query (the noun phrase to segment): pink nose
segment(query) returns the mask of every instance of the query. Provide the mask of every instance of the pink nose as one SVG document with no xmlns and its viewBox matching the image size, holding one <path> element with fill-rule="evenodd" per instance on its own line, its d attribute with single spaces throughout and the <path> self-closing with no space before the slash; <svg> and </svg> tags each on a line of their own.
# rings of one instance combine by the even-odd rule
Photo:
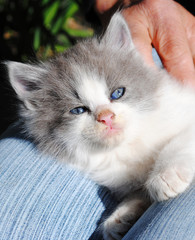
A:
<svg viewBox="0 0 195 240">
<path fill-rule="evenodd" d="M 97 121 L 102 123 L 106 125 L 111 127 L 112 125 L 113 119 L 115 115 L 114 113 L 107 109 L 106 109 L 102 111 L 98 114 L 97 119 Z"/>
</svg>

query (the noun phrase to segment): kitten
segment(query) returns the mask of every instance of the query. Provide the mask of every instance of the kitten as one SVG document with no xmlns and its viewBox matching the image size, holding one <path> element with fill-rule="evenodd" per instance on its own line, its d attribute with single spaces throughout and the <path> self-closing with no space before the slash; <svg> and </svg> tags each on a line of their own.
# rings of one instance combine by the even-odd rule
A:
<svg viewBox="0 0 195 240">
<path fill-rule="evenodd" d="M 154 201 L 162 201 L 176 196 L 186 190 L 193 181 L 195 170 L 195 92 L 191 89 L 180 84 L 163 70 L 152 68 L 146 65 L 133 45 L 130 33 L 127 25 L 120 13 L 116 13 L 112 18 L 106 31 L 101 39 L 95 37 L 79 43 L 64 53 L 44 63 L 32 64 L 25 64 L 13 62 L 7 63 L 11 83 L 21 101 L 20 110 L 20 115 L 24 120 L 26 130 L 34 139 L 43 151 L 77 167 L 88 174 L 91 179 L 115 192 L 117 196 L 124 199 L 112 215 L 103 224 L 104 239 L 121 239 L 131 226 L 150 204 L 145 193 Z"/>
</svg>

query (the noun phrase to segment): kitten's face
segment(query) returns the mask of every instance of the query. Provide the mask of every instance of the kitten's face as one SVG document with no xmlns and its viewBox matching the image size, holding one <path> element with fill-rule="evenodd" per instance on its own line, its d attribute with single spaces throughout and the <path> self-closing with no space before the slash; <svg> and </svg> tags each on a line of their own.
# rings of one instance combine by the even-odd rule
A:
<svg viewBox="0 0 195 240">
<path fill-rule="evenodd" d="M 108 56 L 102 61 L 102 54 L 95 48 L 86 51 L 83 44 L 77 46 L 67 54 L 55 59 L 55 64 L 52 62 L 50 71 L 56 76 L 47 76 L 46 79 L 50 81 L 50 90 L 45 90 L 46 94 L 55 89 L 54 95 L 59 95 L 56 99 L 52 98 L 47 94 L 48 102 L 54 102 L 53 105 L 46 103 L 44 108 L 47 113 L 54 112 L 52 121 L 58 123 L 53 130 L 52 135 L 59 139 L 66 140 L 69 146 L 75 146 L 82 145 L 82 147 L 90 151 L 103 150 L 117 146 L 124 140 L 129 128 L 132 128 L 132 136 L 136 128 L 134 124 L 138 122 L 136 119 L 137 114 L 135 109 L 130 107 L 129 102 L 131 98 L 129 84 L 125 68 L 121 73 L 121 68 L 120 64 L 121 58 L 116 59 L 117 55 L 111 61 L 110 56 L 110 51 L 107 51 Z M 59 111 L 59 116 L 57 113 L 57 108 Z M 113 66 L 115 70 L 113 73 Z"/>
<path fill-rule="evenodd" d="M 75 138 L 81 140 L 79 141 L 89 148 L 90 145 L 93 150 L 99 148 L 109 148 L 118 145 L 124 138 L 125 131 L 127 127 L 128 120 L 130 119 L 130 109 L 126 103 L 122 100 L 125 96 L 126 87 L 118 84 L 117 83 L 115 88 L 112 88 L 106 80 L 105 77 L 101 76 L 93 71 L 86 74 L 85 69 L 80 69 L 80 80 L 75 88 L 76 94 L 76 98 L 74 100 L 79 102 L 69 106 L 66 110 L 65 116 L 68 118 L 71 123 L 72 131 L 76 130 L 75 134 Z"/>
<path fill-rule="evenodd" d="M 121 16 L 118 14 L 113 17 L 106 33 L 100 42 L 96 39 L 92 39 L 77 45 L 65 53 L 43 64 L 35 65 L 28 65 L 17 63 L 8 63 L 10 79 L 12 84 L 23 104 L 21 114 L 25 119 L 28 130 L 46 151 L 59 155 L 65 150 L 72 152 L 77 148 L 89 151 L 99 151 L 118 146 L 122 142 L 127 138 L 134 140 L 137 136 L 140 120 L 141 113 L 149 111 L 156 105 L 152 97 L 158 84 L 155 80 L 156 75 L 152 76 L 150 72 L 145 66 L 140 67 L 142 61 L 137 54 L 131 40 L 127 25 Z"/>
</svg>

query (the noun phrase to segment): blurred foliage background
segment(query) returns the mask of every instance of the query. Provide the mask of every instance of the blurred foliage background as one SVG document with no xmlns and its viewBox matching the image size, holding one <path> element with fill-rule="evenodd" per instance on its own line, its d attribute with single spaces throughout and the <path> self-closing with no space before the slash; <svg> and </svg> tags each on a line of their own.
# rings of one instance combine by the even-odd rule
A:
<svg viewBox="0 0 195 240">
<path fill-rule="evenodd" d="M 84 19 L 81 9 L 82 2 L 78 0 L 4 0 L 0 0 L 0 51 L 1 59 L 12 59 L 20 61 L 25 61 L 31 58 L 38 58 L 44 59 L 53 55 L 54 53 L 63 51 L 75 43 L 76 40 L 80 38 L 89 37 L 93 35 L 93 31 Z"/>
<path fill-rule="evenodd" d="M 82 0 L 0 0 L 0 61 L 11 60 L 24 62 L 29 61 L 43 60 L 65 50 L 74 44 L 78 39 L 89 37 L 93 35 L 94 31 L 90 24 L 85 20 L 84 11 L 94 2 L 90 0 L 80 1 Z M 17 103 L 15 95 L 9 84 L 5 67 L 3 64 L 0 64 L 0 134 L 12 122 L 17 119 Z"/>
</svg>

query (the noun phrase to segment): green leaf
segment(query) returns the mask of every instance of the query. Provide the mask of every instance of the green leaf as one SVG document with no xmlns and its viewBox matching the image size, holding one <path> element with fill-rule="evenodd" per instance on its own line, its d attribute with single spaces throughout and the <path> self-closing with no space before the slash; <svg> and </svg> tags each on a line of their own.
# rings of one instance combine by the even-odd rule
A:
<svg viewBox="0 0 195 240">
<path fill-rule="evenodd" d="M 58 1 L 56 1 L 52 4 L 45 10 L 44 15 L 44 25 L 48 28 L 52 27 L 51 26 L 51 23 L 54 18 L 56 15 L 60 5 L 60 2 Z"/>
<path fill-rule="evenodd" d="M 57 19 L 57 20 L 53 25 L 51 31 L 53 35 L 54 33 L 54 36 L 57 32 L 58 33 L 62 26 L 64 22 L 64 16 L 61 16 L 61 17 Z"/>
<path fill-rule="evenodd" d="M 65 18 L 66 20 L 74 15 L 79 9 L 79 8 L 78 4 L 73 2 L 74 3 L 71 3 L 67 10 L 66 15 L 65 13 Z"/>
<path fill-rule="evenodd" d="M 67 46 L 55 45 L 55 51 L 58 53 L 65 52 L 63 51 L 67 50 L 70 46 L 71 45 Z"/>
<path fill-rule="evenodd" d="M 92 37 L 94 33 L 95 32 L 91 29 L 85 29 L 87 30 L 78 29 L 80 30 L 76 29 L 67 28 L 65 29 L 68 34 L 73 37 L 83 37 L 81 38 Z"/>
<path fill-rule="evenodd" d="M 36 28 L 35 30 L 34 37 L 33 45 L 35 50 L 37 51 L 39 49 L 41 40 L 41 33 L 40 28 Z"/>
</svg>

